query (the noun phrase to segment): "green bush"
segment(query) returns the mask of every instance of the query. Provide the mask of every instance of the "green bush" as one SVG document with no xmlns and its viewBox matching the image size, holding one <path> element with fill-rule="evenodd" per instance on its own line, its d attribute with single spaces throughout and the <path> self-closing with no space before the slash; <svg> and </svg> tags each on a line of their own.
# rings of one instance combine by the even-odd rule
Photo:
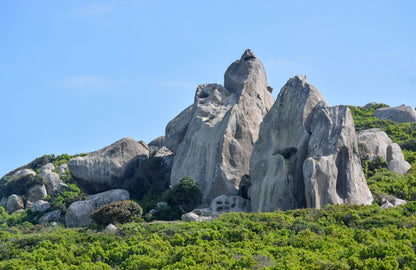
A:
<svg viewBox="0 0 416 270">
<path fill-rule="evenodd" d="M 126 201 L 114 202 L 103 206 L 95 211 L 91 215 L 92 219 L 98 224 L 104 226 L 114 222 L 120 223 L 124 223 L 129 222 L 136 218 L 141 217 L 143 213 L 143 211 L 139 204 L 133 201 L 127 200 Z"/>
<path fill-rule="evenodd" d="M 188 212 L 196 208 L 202 201 L 202 195 L 198 188 L 198 185 L 192 177 L 184 177 L 179 183 L 174 186 L 167 192 L 166 197 L 166 201 L 169 206 L 173 207 L 177 207 L 184 213 Z"/>
</svg>

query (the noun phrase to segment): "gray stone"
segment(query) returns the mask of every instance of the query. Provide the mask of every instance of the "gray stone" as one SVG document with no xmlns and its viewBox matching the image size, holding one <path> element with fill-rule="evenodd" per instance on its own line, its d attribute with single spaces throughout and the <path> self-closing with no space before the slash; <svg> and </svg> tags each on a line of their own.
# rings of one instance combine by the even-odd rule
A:
<svg viewBox="0 0 416 270">
<path fill-rule="evenodd" d="M 32 171 L 34 170 L 28 169 L 24 169 L 20 170 L 16 172 L 12 175 L 17 176 L 18 176 L 18 177 L 30 174 L 32 175 L 36 175 L 36 172 Z"/>
<path fill-rule="evenodd" d="M 6 197 L 2 197 L 0 201 L 0 206 L 6 209 L 7 203 L 7 198 Z"/>
<path fill-rule="evenodd" d="M 391 202 L 394 208 L 395 207 L 400 206 L 400 205 L 404 205 L 408 202 L 406 201 L 401 199 L 395 198 L 391 200 Z"/>
<path fill-rule="evenodd" d="M 93 200 L 87 200 L 85 201 L 81 201 L 73 202 L 68 208 L 66 213 L 65 218 L 66 227 L 70 228 L 75 227 L 85 227 L 90 225 L 92 221 L 92 219 L 90 215 L 96 210 L 96 207 Z"/>
<path fill-rule="evenodd" d="M 356 141 L 353 121 L 349 110 L 343 106 L 329 108 L 318 89 L 309 83 L 304 76 L 297 75 L 288 81 L 279 94 L 275 103 L 261 125 L 258 140 L 254 146 L 250 164 L 251 187 L 248 192 L 251 199 L 251 205 L 252 211 L 268 211 L 294 209 L 308 207 L 314 207 L 318 208 L 329 203 L 340 203 L 371 204 L 372 197 L 364 178 L 358 155 L 358 145 Z"/>
<path fill-rule="evenodd" d="M 184 214 L 181 216 L 181 220 L 185 222 L 193 222 L 210 221 L 214 219 L 211 217 L 204 216 L 200 216 L 195 213 L 191 212 Z"/>
<path fill-rule="evenodd" d="M 378 103 L 376 102 L 371 102 L 362 107 L 365 109 L 368 109 L 374 106 L 378 105 Z"/>
<path fill-rule="evenodd" d="M 166 146 L 166 143 L 165 136 L 161 136 L 153 140 L 148 144 L 149 148 L 149 153 L 151 157 L 152 155 L 152 153 L 156 153 L 161 148 Z"/>
<path fill-rule="evenodd" d="M 68 207 L 65 218 L 65 222 L 67 227 L 84 227 L 90 225 L 92 221 L 91 216 L 90 216 L 94 211 L 103 206 L 110 203 L 115 202 L 126 200 L 129 200 L 130 198 L 128 191 L 120 189 L 116 189 L 88 196 L 88 200 L 82 201 L 78 201 L 73 203 Z"/>
<path fill-rule="evenodd" d="M 359 204 L 370 205 L 373 200 L 372 195 L 366 184 L 358 152 L 358 147 L 352 115 L 346 106 L 326 107 L 320 107 L 319 104 L 312 116 L 309 132 L 311 133 L 308 145 L 308 156 L 303 165 L 303 171 L 305 186 L 306 206 L 310 208 L 320 208 L 330 204 Z"/>
<path fill-rule="evenodd" d="M 163 208 L 168 206 L 166 202 L 158 202 L 156 205 L 157 208 Z"/>
<path fill-rule="evenodd" d="M 57 192 L 60 193 L 64 192 L 65 191 L 70 191 L 71 189 L 67 184 L 63 183 L 59 183 L 58 185 Z"/>
<path fill-rule="evenodd" d="M 59 186 L 62 182 L 62 181 L 60 178 L 59 174 L 58 174 L 54 172 L 43 171 L 41 173 L 44 178 L 46 182 L 46 189 L 48 194 L 52 194 L 56 192 L 58 190 Z"/>
<path fill-rule="evenodd" d="M 113 234 L 117 232 L 118 230 L 118 228 L 114 225 L 110 223 L 110 225 L 109 223 L 103 231 L 103 233 L 109 234 Z"/>
<path fill-rule="evenodd" d="M 193 114 L 194 107 L 195 106 L 191 105 L 184 110 L 172 120 L 167 124 L 165 131 L 165 141 L 166 145 L 171 151 L 176 152 L 178 146 L 183 140 L 188 128 L 190 122 L 191 122 Z"/>
<path fill-rule="evenodd" d="M 394 207 L 393 206 L 388 200 L 382 200 L 381 203 L 380 207 L 383 209 L 390 208 Z"/>
<path fill-rule="evenodd" d="M 63 164 L 62 164 L 58 166 L 57 170 L 60 175 L 65 175 L 66 171 L 70 170 L 69 169 L 69 167 L 67 163 Z"/>
<path fill-rule="evenodd" d="M 52 223 L 58 223 L 62 222 L 62 214 L 60 210 L 55 210 L 50 212 L 49 212 L 42 216 L 39 220 L 39 224 L 44 225 L 50 223 L 52 226 Z"/>
<path fill-rule="evenodd" d="M 47 163 L 46 165 L 42 166 L 40 172 L 41 176 L 45 177 L 45 175 L 48 175 L 46 174 L 53 172 L 51 171 L 55 169 L 55 166 L 51 163 Z"/>
<path fill-rule="evenodd" d="M 416 112 L 413 108 L 409 106 L 402 105 L 397 107 L 380 108 L 376 110 L 375 109 L 374 116 L 377 118 L 383 120 L 383 119 L 390 120 L 400 123 L 409 122 L 416 122 Z"/>
<path fill-rule="evenodd" d="M 239 184 L 242 176 L 249 173 L 249 161 L 253 145 L 258 137 L 259 126 L 264 117 L 273 104 L 274 99 L 269 91 L 265 72 L 262 64 L 251 51 L 247 50 L 240 59 L 229 66 L 224 76 L 224 87 L 217 84 L 207 84 L 198 86 L 195 97 L 194 104 L 179 115 L 169 123 L 166 129 L 166 146 L 175 153 L 171 176 L 171 184 L 175 186 L 183 177 L 190 176 L 195 179 L 203 195 L 203 204 L 207 205 L 216 197 L 222 194 L 231 195 L 238 194 Z"/>
<path fill-rule="evenodd" d="M 34 202 L 31 207 L 31 211 L 34 212 L 46 212 L 51 207 L 49 203 L 49 202 L 41 200 L 37 200 L 39 201 Z"/>
<path fill-rule="evenodd" d="M 403 174 L 409 170 L 411 166 L 408 162 L 405 161 L 404 156 L 400 147 L 397 143 L 393 143 L 391 139 L 387 135 L 387 134 L 379 129 L 374 128 L 372 129 L 364 130 L 358 133 L 357 138 L 359 143 L 365 144 L 368 150 L 369 159 L 374 160 L 378 155 L 384 160 L 388 162 L 388 170 Z"/>
<path fill-rule="evenodd" d="M 24 209 L 24 202 L 22 196 L 16 195 L 17 194 L 13 194 L 8 197 L 6 205 L 6 211 L 9 213 L 15 212 L 21 209 Z"/>
<path fill-rule="evenodd" d="M 230 212 L 248 212 L 249 208 L 249 201 L 239 196 L 233 196 L 221 195 L 215 198 L 214 198 L 210 205 L 210 209 L 216 214 L 218 214 Z"/>
<path fill-rule="evenodd" d="M 126 178 L 131 177 L 143 161 L 147 159 L 149 154 L 147 145 L 143 142 L 138 142 L 130 138 L 125 138 L 116 142 L 109 146 L 105 147 L 86 156 L 71 159 L 68 163 L 71 173 L 82 190 L 89 194 L 92 194 L 116 188 L 122 187 L 123 182 Z"/>
<path fill-rule="evenodd" d="M 163 160 L 164 164 L 168 166 L 168 167 L 172 167 L 173 162 L 174 158 L 174 153 L 167 148 L 167 147 L 164 146 L 157 150 L 157 151 L 154 156 L 155 157 L 164 159 Z"/>
<path fill-rule="evenodd" d="M 26 200 L 26 207 L 30 207 L 32 204 L 32 203 L 43 199 L 48 195 L 46 190 L 45 185 L 36 185 L 32 187 L 31 187 L 27 193 Z"/>
</svg>

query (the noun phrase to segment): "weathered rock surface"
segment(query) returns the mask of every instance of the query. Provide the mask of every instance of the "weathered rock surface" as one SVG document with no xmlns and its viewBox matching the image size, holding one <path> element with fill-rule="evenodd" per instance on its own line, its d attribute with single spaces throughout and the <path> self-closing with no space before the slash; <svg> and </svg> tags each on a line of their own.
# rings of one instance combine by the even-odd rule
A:
<svg viewBox="0 0 416 270">
<path fill-rule="evenodd" d="M 308 156 L 303 165 L 303 170 L 305 186 L 306 205 L 309 207 L 320 208 L 328 204 L 371 204 L 373 199 L 365 180 L 358 152 L 358 144 L 356 139 L 353 118 L 347 106 L 325 107 L 317 106 L 311 120 L 310 130 L 311 134 L 309 139 L 308 148 Z"/>
<path fill-rule="evenodd" d="M 153 140 L 148 144 L 149 150 L 149 155 L 153 154 L 151 153 L 155 153 L 161 148 L 166 146 L 166 143 L 165 136 L 161 136 Z"/>
<path fill-rule="evenodd" d="M 169 149 L 176 153 L 174 158 L 171 176 L 172 185 L 177 184 L 183 177 L 190 176 L 194 178 L 203 194 L 203 202 L 206 206 L 214 198 L 222 194 L 230 195 L 237 194 L 240 181 L 242 176 L 249 173 L 249 161 L 253 145 L 258 137 L 259 126 L 264 116 L 272 106 L 274 100 L 270 92 L 263 66 L 250 50 L 246 50 L 240 59 L 229 66 L 224 76 L 224 87 L 217 84 L 205 84 L 197 87 L 194 104 L 183 111 L 166 126 L 166 144 Z"/>
<path fill-rule="evenodd" d="M 18 177 L 23 176 L 28 174 L 35 175 L 36 175 L 36 172 L 32 171 L 34 170 L 28 169 L 23 169 L 21 170 L 20 170 L 14 173 L 13 175 Z"/>
<path fill-rule="evenodd" d="M 17 211 L 21 209 L 24 209 L 24 202 L 23 197 L 15 194 L 13 194 L 8 197 L 6 205 L 6 210 L 9 214 L 10 213 Z"/>
<path fill-rule="evenodd" d="M 3 197 L 0 199 L 0 206 L 4 207 L 6 210 L 7 204 L 7 199 L 9 198 Z"/>
<path fill-rule="evenodd" d="M 103 233 L 109 234 L 113 234 L 117 232 L 118 230 L 118 229 L 115 225 L 110 223 L 110 225 L 109 223 L 103 231 Z"/>
<path fill-rule="evenodd" d="M 391 120 L 399 123 L 410 122 L 416 122 L 416 112 L 413 108 L 409 106 L 402 105 L 397 107 L 380 108 L 376 110 L 375 109 L 374 116 L 379 119 L 384 120 L 382 119 Z"/>
<path fill-rule="evenodd" d="M 34 202 L 31 207 L 31 211 L 34 212 L 46 212 L 51 207 L 49 203 L 49 202 L 41 200 L 37 200 L 39 201 Z"/>
<path fill-rule="evenodd" d="M 148 146 L 143 142 L 138 142 L 131 138 L 125 138 L 116 142 L 109 146 L 105 147 L 86 156 L 71 159 L 68 163 L 71 173 L 82 190 L 89 194 L 92 194 L 112 189 L 121 187 L 124 179 L 132 176 L 143 160 L 147 159 L 149 155 Z"/>
<path fill-rule="evenodd" d="M 356 141 L 353 121 L 349 109 L 343 106 L 329 108 L 320 92 L 303 77 L 298 75 L 290 79 L 282 89 L 275 103 L 261 125 L 259 138 L 254 147 L 250 164 L 251 187 L 249 191 L 252 211 L 268 211 L 292 209 L 307 207 L 321 207 L 329 203 L 344 203 L 367 204 L 371 203 L 372 197 L 364 178 L 358 155 L 358 146 Z"/>
<path fill-rule="evenodd" d="M 53 172 L 51 171 L 55 169 L 55 167 L 52 163 L 48 163 L 44 165 L 41 168 L 40 173 L 42 177 L 46 177 L 44 176 L 47 175 L 47 174 Z"/>
<path fill-rule="evenodd" d="M 62 216 L 62 212 L 59 210 L 55 210 L 50 212 L 49 212 L 42 216 L 39 220 L 39 224 L 43 225 L 49 223 L 57 223 L 62 222 L 63 218 Z"/>
<path fill-rule="evenodd" d="M 26 200 L 26 207 L 30 207 L 32 204 L 32 203 L 43 199 L 48 195 L 47 192 L 45 185 L 36 185 L 32 187 L 31 187 L 27 193 Z"/>
<path fill-rule="evenodd" d="M 51 163 L 45 164 L 47 165 L 42 166 L 40 172 L 41 176 L 45 179 L 46 183 L 45 183 L 48 194 L 52 194 L 56 192 L 58 189 L 59 184 L 63 182 L 60 178 L 59 174 L 56 173 L 51 170 L 55 170 L 55 166 Z"/>
<path fill-rule="evenodd" d="M 83 227 L 87 226 L 91 224 L 92 220 L 90 215 L 96 210 L 101 207 L 112 202 L 122 201 L 125 200 L 129 200 L 130 198 L 128 191 L 121 189 L 116 189 L 88 196 L 88 200 L 82 201 L 78 201 L 73 203 L 68 207 L 65 218 L 65 222 L 67 227 Z"/>
<path fill-rule="evenodd" d="M 370 160 L 374 160 L 378 155 L 384 160 L 388 162 L 388 170 L 403 174 L 407 172 L 411 167 L 409 163 L 405 161 L 403 153 L 400 147 L 397 143 L 393 143 L 386 133 L 377 128 L 372 129 L 364 130 L 358 133 L 357 136 L 358 142 L 365 145 L 368 150 L 368 155 Z"/>
<path fill-rule="evenodd" d="M 213 220 L 213 217 L 205 216 L 201 216 L 193 212 L 188 212 L 190 213 L 186 213 L 181 216 L 181 220 L 185 222 L 191 222 L 195 221 L 198 222 L 205 221 L 209 221 Z"/>
<path fill-rule="evenodd" d="M 164 146 L 157 150 L 157 151 L 154 156 L 154 157 L 158 158 L 162 158 L 165 165 L 171 168 L 173 163 L 174 157 L 174 153 L 167 148 L 167 147 Z"/>
<path fill-rule="evenodd" d="M 65 175 L 65 174 L 67 170 L 68 172 L 69 168 L 68 164 L 64 163 L 66 164 L 60 164 L 62 165 L 58 166 L 57 170 L 60 175 Z"/>
</svg>

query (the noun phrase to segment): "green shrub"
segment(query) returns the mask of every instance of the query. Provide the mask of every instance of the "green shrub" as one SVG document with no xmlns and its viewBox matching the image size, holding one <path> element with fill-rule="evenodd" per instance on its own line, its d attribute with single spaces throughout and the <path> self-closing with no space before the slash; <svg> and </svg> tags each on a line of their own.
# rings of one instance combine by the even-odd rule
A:
<svg viewBox="0 0 416 270">
<path fill-rule="evenodd" d="M 98 224 L 103 226 L 107 225 L 111 223 L 124 223 L 129 222 L 138 217 L 142 217 L 143 211 L 139 204 L 133 201 L 127 200 L 126 201 L 114 202 L 103 206 L 95 211 L 91 215 L 92 219 Z"/>
<path fill-rule="evenodd" d="M 388 163 L 379 156 L 378 156 L 372 161 L 367 160 L 365 163 L 364 171 L 366 178 L 373 176 L 375 173 L 379 172 L 386 171 L 387 167 L 388 167 Z"/>
<path fill-rule="evenodd" d="M 166 201 L 170 207 L 177 207 L 184 213 L 188 212 L 196 208 L 202 201 L 202 195 L 198 188 L 198 185 L 192 177 L 184 177 L 179 183 L 174 186 L 167 192 L 166 197 Z"/>
</svg>

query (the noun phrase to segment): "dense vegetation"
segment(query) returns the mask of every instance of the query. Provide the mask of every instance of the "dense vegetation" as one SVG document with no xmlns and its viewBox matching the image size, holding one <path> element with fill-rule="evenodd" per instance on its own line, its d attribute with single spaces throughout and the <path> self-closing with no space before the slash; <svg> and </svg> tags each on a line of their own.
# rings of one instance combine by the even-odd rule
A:
<svg viewBox="0 0 416 270">
<path fill-rule="evenodd" d="M 152 269 L 241 269 L 245 268 L 264 269 L 416 269 L 416 256 L 414 251 L 416 247 L 416 203 L 412 202 L 398 208 L 384 210 L 377 206 L 329 206 L 321 210 L 309 209 L 257 214 L 233 213 L 223 215 L 213 222 L 189 223 L 146 223 L 134 222 L 119 226 L 119 231 L 114 234 L 98 233 L 90 229 L 64 229 L 60 227 L 47 227 L 35 226 L 25 223 L 17 227 L 8 228 L 3 225 L 0 230 L 0 269 Z"/>
</svg>

